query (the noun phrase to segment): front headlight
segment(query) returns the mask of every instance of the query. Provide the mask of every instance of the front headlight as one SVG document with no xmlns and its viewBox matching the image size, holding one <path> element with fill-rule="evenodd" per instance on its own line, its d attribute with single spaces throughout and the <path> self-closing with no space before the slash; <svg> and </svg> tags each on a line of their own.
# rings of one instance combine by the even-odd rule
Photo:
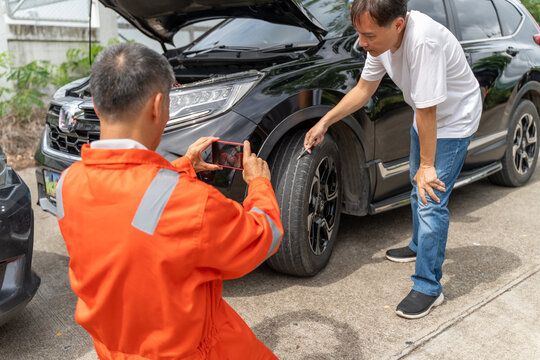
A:
<svg viewBox="0 0 540 360">
<path fill-rule="evenodd" d="M 6 184 L 7 170 L 7 164 L 6 157 L 2 149 L 0 149 L 0 187 L 2 187 Z"/>
<path fill-rule="evenodd" d="M 216 116 L 228 110 L 240 100 L 254 85 L 261 77 L 260 73 L 250 72 L 244 76 L 226 77 L 221 79 L 209 81 L 205 81 L 180 87 L 171 91 L 169 113 L 170 119 L 167 124 L 168 128 L 191 121 L 197 122 L 207 118 Z"/>
</svg>

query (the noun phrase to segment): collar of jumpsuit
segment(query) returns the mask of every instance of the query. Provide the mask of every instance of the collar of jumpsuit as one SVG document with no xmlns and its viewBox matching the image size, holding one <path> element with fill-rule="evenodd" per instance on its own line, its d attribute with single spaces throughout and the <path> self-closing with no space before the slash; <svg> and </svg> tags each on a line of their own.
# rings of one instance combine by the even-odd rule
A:
<svg viewBox="0 0 540 360">
<path fill-rule="evenodd" d="M 132 139 L 127 138 L 125 139 L 108 139 L 95 141 L 90 144 L 90 147 L 94 149 L 141 149 L 148 150 L 146 146 L 137 141 Z"/>
</svg>

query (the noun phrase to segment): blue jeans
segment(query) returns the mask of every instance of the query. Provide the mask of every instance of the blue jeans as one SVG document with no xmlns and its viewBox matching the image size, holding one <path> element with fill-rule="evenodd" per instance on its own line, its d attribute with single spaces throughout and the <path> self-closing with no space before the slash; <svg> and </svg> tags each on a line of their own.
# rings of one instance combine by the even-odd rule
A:
<svg viewBox="0 0 540 360">
<path fill-rule="evenodd" d="M 445 138 L 437 140 L 435 166 L 438 178 L 446 185 L 446 193 L 433 189 L 441 203 L 434 202 L 426 192 L 428 206 L 424 205 L 419 196 L 417 186 L 413 179 L 420 165 L 420 146 L 418 134 L 415 129 L 411 127 L 410 174 L 410 179 L 413 186 L 411 193 L 411 201 L 413 224 L 413 235 L 409 248 L 417 253 L 415 268 L 415 274 L 411 277 L 414 283 L 413 290 L 432 296 L 437 296 L 443 291 L 440 282 L 442 275 L 442 265 L 444 260 L 449 224 L 449 212 L 447 207 L 450 195 L 463 165 L 466 155 L 468 146 L 472 137 L 462 138 Z"/>
</svg>

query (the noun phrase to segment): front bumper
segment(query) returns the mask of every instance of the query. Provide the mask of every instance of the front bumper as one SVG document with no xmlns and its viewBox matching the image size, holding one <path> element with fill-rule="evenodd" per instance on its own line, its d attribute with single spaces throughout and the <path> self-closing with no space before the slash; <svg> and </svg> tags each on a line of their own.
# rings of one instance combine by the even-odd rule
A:
<svg viewBox="0 0 540 360">
<path fill-rule="evenodd" d="M 33 247 L 34 222 L 29 189 L 20 178 L 12 169 L 8 169 L 8 182 L 5 187 L 0 189 L 0 325 L 6 322 L 20 312 L 34 296 L 40 284 L 40 278 L 31 270 Z"/>
</svg>

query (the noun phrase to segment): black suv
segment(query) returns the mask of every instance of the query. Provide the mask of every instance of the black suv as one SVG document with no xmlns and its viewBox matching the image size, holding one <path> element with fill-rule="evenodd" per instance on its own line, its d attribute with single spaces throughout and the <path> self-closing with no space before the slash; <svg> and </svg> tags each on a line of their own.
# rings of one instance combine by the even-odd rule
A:
<svg viewBox="0 0 540 360">
<path fill-rule="evenodd" d="M 267 262 L 272 268 L 285 273 L 303 276 L 314 275 L 327 264 L 335 242 L 342 213 L 360 216 L 378 213 L 408 204 L 410 191 L 408 158 L 413 111 L 404 101 L 402 93 L 388 77 L 383 80 L 377 92 L 364 108 L 331 127 L 323 143 L 309 155 L 296 159 L 303 149 L 304 133 L 334 106 L 358 81 L 367 54 L 357 44 L 358 37 L 350 21 L 350 0 L 233 0 L 226 2 L 207 0 L 155 0 L 151 2 L 120 0 L 99 0 L 112 8 L 148 36 L 160 42 L 180 84 L 171 90 L 170 120 L 157 151 L 171 161 L 182 155 L 198 137 L 214 135 L 226 141 L 239 142 L 248 139 L 259 156 L 268 160 L 285 230 L 280 250 Z M 532 176 L 538 157 L 537 135 L 540 101 L 540 29 L 522 4 L 513 0 L 476 0 L 473 7 L 470 0 L 411 0 L 408 7 L 424 12 L 451 30 L 460 40 L 481 87 L 483 98 L 483 116 L 456 188 L 487 176 L 496 183 L 509 186 L 521 186 Z M 54 213 L 54 185 L 61 171 L 80 158 L 81 145 L 99 139 L 99 122 L 92 105 L 86 78 L 59 89 L 50 105 L 42 140 L 35 156 L 42 166 L 37 171 L 40 206 Z M 240 202 L 247 192 L 241 174 L 233 169 L 213 173 L 201 173 L 200 178 Z M 224 19 L 188 46 L 167 51 L 166 46 L 181 27 L 208 19 Z"/>
</svg>

